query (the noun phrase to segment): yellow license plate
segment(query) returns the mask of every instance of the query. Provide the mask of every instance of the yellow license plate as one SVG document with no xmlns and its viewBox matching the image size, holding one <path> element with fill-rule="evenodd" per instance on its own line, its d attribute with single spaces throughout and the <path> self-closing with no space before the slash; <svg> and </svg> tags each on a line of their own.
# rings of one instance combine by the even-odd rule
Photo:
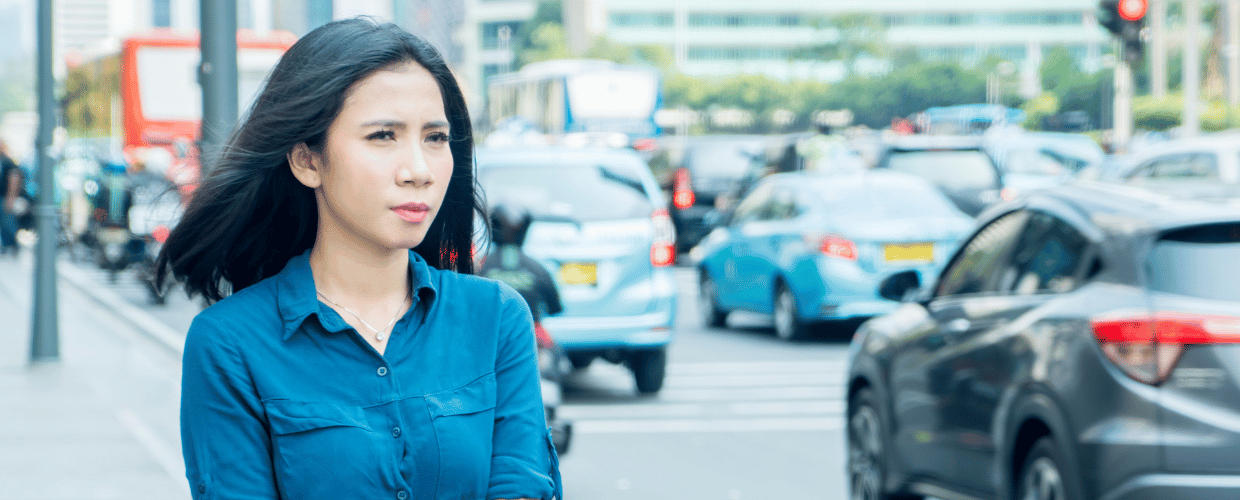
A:
<svg viewBox="0 0 1240 500">
<path fill-rule="evenodd" d="M 933 243 L 891 243 L 884 245 L 884 257 L 886 261 L 933 261 Z"/>
<path fill-rule="evenodd" d="M 597 284 L 597 270 L 596 263 L 590 262 L 567 262 L 560 265 L 560 282 L 567 285 L 590 285 L 592 286 Z"/>
</svg>

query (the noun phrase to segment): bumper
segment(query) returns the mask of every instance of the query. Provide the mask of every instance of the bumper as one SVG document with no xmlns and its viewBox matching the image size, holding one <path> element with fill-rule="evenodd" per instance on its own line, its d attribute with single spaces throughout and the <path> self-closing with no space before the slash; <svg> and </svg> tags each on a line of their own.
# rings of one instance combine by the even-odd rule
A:
<svg viewBox="0 0 1240 500">
<path fill-rule="evenodd" d="M 916 270 L 921 274 L 923 283 L 935 273 L 936 268 L 932 263 L 923 266 L 885 269 L 875 272 L 867 271 L 851 261 L 830 257 L 821 256 L 815 258 L 816 273 L 806 276 L 805 284 L 798 286 L 794 275 L 793 286 L 803 320 L 810 321 L 843 320 L 882 315 L 899 308 L 899 303 L 882 298 L 878 293 L 879 283 L 885 278 L 894 273 L 910 269 Z"/>
<path fill-rule="evenodd" d="M 673 338 L 672 324 L 673 318 L 671 311 L 663 311 L 634 316 L 580 317 L 545 317 L 542 324 L 565 352 L 586 351 L 619 348 L 652 348 L 664 346 L 671 342 Z"/>
<path fill-rule="evenodd" d="M 1204 475 L 1170 474 L 1159 473 L 1139 476 L 1128 481 L 1101 497 L 1104 500 L 1152 500 L 1177 499 L 1240 500 L 1240 475 Z"/>
</svg>

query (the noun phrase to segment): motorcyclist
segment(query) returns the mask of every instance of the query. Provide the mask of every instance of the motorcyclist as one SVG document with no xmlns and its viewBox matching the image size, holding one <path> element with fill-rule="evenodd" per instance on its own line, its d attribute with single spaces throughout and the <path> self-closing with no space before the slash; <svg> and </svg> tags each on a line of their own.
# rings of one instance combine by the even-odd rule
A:
<svg viewBox="0 0 1240 500">
<path fill-rule="evenodd" d="M 491 238 L 496 247 L 484 258 L 479 275 L 505 282 L 519 292 L 529 305 L 536 325 L 540 325 L 542 316 L 559 314 L 563 308 L 555 284 L 547 270 L 536 261 L 524 254 L 521 249 L 533 218 L 527 210 L 508 204 L 497 204 L 490 213 Z"/>
</svg>

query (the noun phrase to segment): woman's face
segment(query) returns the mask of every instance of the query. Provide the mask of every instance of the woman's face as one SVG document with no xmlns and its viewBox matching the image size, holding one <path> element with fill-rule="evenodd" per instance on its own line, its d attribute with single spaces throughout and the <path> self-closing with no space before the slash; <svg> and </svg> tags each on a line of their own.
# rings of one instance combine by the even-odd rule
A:
<svg viewBox="0 0 1240 500">
<path fill-rule="evenodd" d="M 449 146 L 449 128 L 439 87 L 433 76 L 421 65 L 409 63 L 379 71 L 361 80 L 351 88 L 339 114 L 328 130 L 321 153 L 316 153 L 301 144 L 289 155 L 294 174 L 302 183 L 315 190 L 320 220 L 319 237 L 352 245 L 360 244 L 379 251 L 411 248 L 421 243 L 441 207 L 453 170 L 453 158 Z"/>
</svg>

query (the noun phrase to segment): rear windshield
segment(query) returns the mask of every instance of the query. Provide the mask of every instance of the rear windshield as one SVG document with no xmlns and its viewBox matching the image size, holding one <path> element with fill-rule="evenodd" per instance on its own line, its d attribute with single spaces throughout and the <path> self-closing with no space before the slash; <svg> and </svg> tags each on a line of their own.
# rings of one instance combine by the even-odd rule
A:
<svg viewBox="0 0 1240 500">
<path fill-rule="evenodd" d="M 760 159 L 764 149 L 763 144 L 741 143 L 719 142 L 715 143 L 696 145 L 687 152 L 686 163 L 693 175 L 701 177 L 730 178 L 738 178 L 743 176 L 753 162 Z"/>
<path fill-rule="evenodd" d="M 1171 232 L 1159 240 L 1153 249 L 1147 265 L 1148 285 L 1151 290 L 1173 293 L 1197 298 L 1240 301 L 1240 242 L 1240 224 L 1230 223 L 1195 227 Z"/>
<path fill-rule="evenodd" d="M 536 216 L 584 222 L 650 217 L 654 207 L 633 165 L 623 164 L 594 165 L 578 164 L 574 165 L 506 165 L 479 168 L 479 181 L 486 195 L 488 204 L 493 206 L 500 203 L 516 204 L 527 209 Z"/>
<path fill-rule="evenodd" d="M 929 188 L 922 189 L 910 186 L 865 186 L 860 189 L 834 190 L 822 192 L 822 198 L 830 213 L 847 217 L 854 220 L 873 221 L 896 219 L 963 217 L 952 203 L 936 190 Z"/>
<path fill-rule="evenodd" d="M 942 151 L 893 151 L 887 159 L 887 168 L 916 175 L 948 189 L 993 188 L 997 186 L 997 175 L 989 156 L 979 150 L 946 150 Z"/>
</svg>

